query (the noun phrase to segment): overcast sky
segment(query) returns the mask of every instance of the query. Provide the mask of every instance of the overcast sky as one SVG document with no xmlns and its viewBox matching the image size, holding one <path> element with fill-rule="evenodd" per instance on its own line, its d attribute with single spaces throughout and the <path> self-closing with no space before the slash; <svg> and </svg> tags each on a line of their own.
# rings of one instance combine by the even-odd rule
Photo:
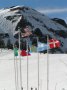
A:
<svg viewBox="0 0 67 90">
<path fill-rule="evenodd" d="M 67 0 L 0 0 L 0 8 L 4 8 L 14 6 L 19 5 L 23 6 L 21 5 L 32 7 L 32 8 L 37 10 L 42 13 L 43 13 L 52 18 L 55 18 L 53 17 L 57 18 L 61 18 L 67 20 Z"/>
</svg>

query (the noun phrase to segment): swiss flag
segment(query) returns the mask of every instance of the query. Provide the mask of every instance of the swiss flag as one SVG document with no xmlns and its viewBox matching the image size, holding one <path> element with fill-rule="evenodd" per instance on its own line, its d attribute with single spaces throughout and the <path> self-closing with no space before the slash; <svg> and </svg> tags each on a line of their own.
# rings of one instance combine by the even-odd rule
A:
<svg viewBox="0 0 67 90">
<path fill-rule="evenodd" d="M 60 41 L 56 39 L 50 39 L 49 42 L 49 46 L 51 49 L 54 48 L 59 48 L 60 46 Z"/>
</svg>

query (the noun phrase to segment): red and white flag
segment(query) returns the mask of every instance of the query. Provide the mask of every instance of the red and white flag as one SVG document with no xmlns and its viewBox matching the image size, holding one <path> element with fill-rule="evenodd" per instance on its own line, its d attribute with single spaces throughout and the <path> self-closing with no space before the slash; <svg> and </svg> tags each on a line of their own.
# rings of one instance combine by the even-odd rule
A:
<svg viewBox="0 0 67 90">
<path fill-rule="evenodd" d="M 60 41 L 56 39 L 51 39 L 47 42 L 49 42 L 49 46 L 51 49 L 54 48 L 59 48 L 60 46 Z"/>
<path fill-rule="evenodd" d="M 30 36 L 32 33 L 29 28 L 30 27 L 25 27 L 27 28 L 24 28 L 25 33 L 21 33 L 21 36 L 24 37 Z"/>
</svg>

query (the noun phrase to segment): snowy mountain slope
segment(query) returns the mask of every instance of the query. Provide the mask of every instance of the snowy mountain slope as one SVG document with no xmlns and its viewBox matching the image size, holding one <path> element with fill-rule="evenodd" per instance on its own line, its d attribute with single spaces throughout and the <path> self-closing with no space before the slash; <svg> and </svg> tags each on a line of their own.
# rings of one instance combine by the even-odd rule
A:
<svg viewBox="0 0 67 90">
<path fill-rule="evenodd" d="M 49 90 L 60 90 L 64 89 L 66 90 L 67 88 L 67 61 L 66 59 L 67 55 L 65 54 L 49 54 Z M 16 90 L 15 87 L 15 76 L 14 63 L 14 59 L 13 50 L 2 50 L 2 52 L 0 54 L 0 90 Z M 32 53 L 31 56 L 28 57 L 28 77 L 29 75 L 28 81 L 29 79 L 28 83 L 29 81 L 28 85 L 29 90 L 31 89 L 31 87 L 35 90 L 35 88 L 38 88 L 38 53 Z M 43 89 L 47 90 L 47 54 L 39 54 L 39 89 L 41 90 L 45 90 Z M 21 61 L 22 73 L 22 85 L 24 90 L 27 90 L 27 57 L 21 57 Z M 20 72 L 20 68 L 19 64 L 20 66 L 19 56 L 18 56 L 16 61 L 17 63 L 18 68 L 18 72 L 19 74 Z M 18 89 L 20 90 L 20 75 L 18 74 Z"/>
<path fill-rule="evenodd" d="M 53 18 L 52 20 L 57 22 L 65 26 L 66 28 L 67 26 L 67 25 L 65 21 L 61 19 L 57 18 Z"/>
<path fill-rule="evenodd" d="M 21 30 L 21 32 L 24 32 L 23 28 L 27 25 L 30 26 L 31 30 L 33 32 L 33 36 L 35 33 L 39 38 L 39 36 L 43 37 L 41 36 L 46 36 L 48 34 L 50 38 L 56 38 L 61 41 L 60 53 L 61 52 L 66 52 L 67 50 L 66 41 L 67 43 L 67 27 L 55 21 L 50 19 L 50 18 L 45 15 L 41 14 L 42 13 L 38 12 L 35 10 L 31 8 L 22 6 L 15 6 L 17 7 L 13 7 L 6 9 L 1 9 L 0 12 L 0 33 L 8 33 L 9 35 L 9 37 L 12 43 L 14 43 L 15 39 L 16 40 L 13 35 L 14 35 L 14 32 L 18 30 L 18 26 Z M 45 37 L 44 39 L 46 39 Z"/>
</svg>

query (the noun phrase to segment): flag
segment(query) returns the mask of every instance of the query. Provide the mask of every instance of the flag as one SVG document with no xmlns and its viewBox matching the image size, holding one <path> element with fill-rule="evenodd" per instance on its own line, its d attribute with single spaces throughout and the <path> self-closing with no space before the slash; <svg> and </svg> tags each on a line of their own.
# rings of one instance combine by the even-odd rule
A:
<svg viewBox="0 0 67 90">
<path fill-rule="evenodd" d="M 37 47 L 33 45 L 31 45 L 30 50 L 31 48 L 31 52 L 37 52 Z"/>
<path fill-rule="evenodd" d="M 37 51 L 42 51 L 47 50 L 47 46 L 49 50 L 49 45 L 44 43 L 38 42 Z"/>
<path fill-rule="evenodd" d="M 20 55 L 23 56 L 28 56 L 26 55 L 30 56 L 30 53 L 28 51 L 28 55 L 26 51 L 27 50 L 21 50 L 21 51 Z"/>
<path fill-rule="evenodd" d="M 14 56 L 18 56 L 18 49 L 16 48 L 14 48 Z"/>
<path fill-rule="evenodd" d="M 25 33 L 21 33 L 21 36 L 24 37 L 30 36 L 32 33 L 27 25 L 24 29 Z"/>
<path fill-rule="evenodd" d="M 51 39 L 48 41 L 50 49 L 55 48 L 59 48 L 60 46 L 60 41 L 56 39 Z"/>
<path fill-rule="evenodd" d="M 47 50 L 48 47 L 48 49 L 59 48 L 60 46 L 60 41 L 56 39 L 50 39 L 47 43 L 47 44 L 39 42 L 38 41 L 37 51 L 42 51 Z"/>
</svg>

